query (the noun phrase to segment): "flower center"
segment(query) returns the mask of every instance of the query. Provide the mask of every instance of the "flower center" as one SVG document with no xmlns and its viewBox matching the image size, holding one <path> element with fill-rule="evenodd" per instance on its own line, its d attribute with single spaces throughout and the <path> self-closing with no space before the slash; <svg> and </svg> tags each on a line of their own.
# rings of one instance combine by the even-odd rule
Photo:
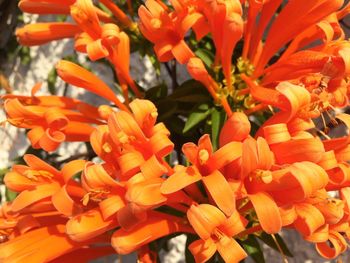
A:
<svg viewBox="0 0 350 263">
<path fill-rule="evenodd" d="M 208 161 L 209 157 L 209 152 L 207 150 L 203 149 L 201 149 L 198 154 L 200 164 L 202 165 L 206 163 Z"/>
<path fill-rule="evenodd" d="M 39 177 L 40 178 L 51 180 L 54 177 L 53 174 L 49 173 L 48 171 L 40 170 L 26 170 L 23 174 L 25 177 L 32 181 L 39 181 Z"/>
<path fill-rule="evenodd" d="M 264 170 L 258 169 L 257 169 L 252 172 L 251 172 L 249 176 L 252 180 L 256 179 L 262 181 L 262 182 L 267 184 L 271 182 L 273 178 L 272 179 L 272 175 L 271 171 Z"/>
<path fill-rule="evenodd" d="M 223 238 L 224 234 L 217 228 L 216 227 L 213 231 L 213 233 L 211 235 L 212 240 L 216 243 L 217 242 L 218 242 Z"/>
<path fill-rule="evenodd" d="M 82 200 L 81 200 L 84 206 L 88 205 L 88 204 L 90 200 L 96 202 L 100 202 L 105 199 L 107 198 L 107 196 L 110 192 L 110 191 L 102 189 L 91 189 L 90 191 L 83 196 Z"/>
</svg>

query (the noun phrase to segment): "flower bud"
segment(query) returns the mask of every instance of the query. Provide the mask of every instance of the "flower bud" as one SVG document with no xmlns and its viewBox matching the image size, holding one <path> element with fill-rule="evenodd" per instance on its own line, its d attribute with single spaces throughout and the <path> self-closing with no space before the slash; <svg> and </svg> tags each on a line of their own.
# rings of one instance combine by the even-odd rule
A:
<svg viewBox="0 0 350 263">
<path fill-rule="evenodd" d="M 240 112 L 234 112 L 231 117 L 227 120 L 222 129 L 220 134 L 219 141 L 221 147 L 226 144 L 232 141 L 242 141 L 248 137 L 251 127 L 250 123 L 247 117 L 244 113 Z"/>
</svg>

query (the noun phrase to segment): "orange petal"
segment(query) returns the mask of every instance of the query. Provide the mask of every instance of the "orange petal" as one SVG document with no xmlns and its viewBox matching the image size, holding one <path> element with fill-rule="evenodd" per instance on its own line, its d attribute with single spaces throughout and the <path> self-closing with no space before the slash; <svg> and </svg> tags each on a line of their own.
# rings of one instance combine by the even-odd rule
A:
<svg viewBox="0 0 350 263">
<path fill-rule="evenodd" d="M 325 224 L 325 220 L 323 216 L 319 210 L 312 205 L 308 204 L 309 203 L 305 203 L 303 204 L 299 204 L 295 206 L 298 217 L 294 223 L 294 227 L 304 236 L 309 236 L 315 232 L 318 228 Z"/>
<path fill-rule="evenodd" d="M 162 194 L 170 194 L 183 189 L 184 188 L 200 180 L 201 180 L 202 177 L 196 169 L 192 167 L 188 167 L 185 171 L 182 171 L 176 172 L 170 176 L 167 180 L 163 182 L 160 189 Z"/>
<path fill-rule="evenodd" d="M 206 240 L 199 239 L 191 243 L 188 248 L 191 252 L 194 257 L 196 262 L 205 262 L 209 260 L 215 253 L 217 249 L 216 245 L 211 238 Z"/>
<path fill-rule="evenodd" d="M 165 166 L 161 164 L 155 155 L 151 155 L 153 156 L 146 161 L 140 166 L 140 169 L 143 175 L 146 179 L 162 177 L 161 176 L 167 173 L 167 170 Z"/>
<path fill-rule="evenodd" d="M 135 138 L 141 141 L 145 141 L 147 139 L 146 138 L 143 132 L 132 115 L 126 112 L 125 112 L 119 111 L 121 112 L 116 112 L 111 114 L 108 120 L 108 126 L 110 131 L 111 137 L 115 144 L 118 145 L 125 142 L 126 143 Z M 123 132 L 123 136 L 121 136 L 121 132 Z M 125 133 L 126 136 L 124 136 Z"/>
<path fill-rule="evenodd" d="M 209 163 L 209 167 L 210 165 L 212 169 L 220 169 L 227 165 L 236 160 L 242 156 L 242 143 L 240 142 L 229 142 L 223 146 L 218 149 L 217 151 L 213 153 L 211 160 L 208 161 L 214 163 L 212 164 Z"/>
<path fill-rule="evenodd" d="M 36 186 L 34 189 L 26 190 L 20 193 L 13 202 L 12 205 L 12 211 L 17 212 L 35 203 L 48 197 L 51 197 L 54 193 L 60 189 L 58 184 L 54 183 L 49 183 L 51 184 L 45 184 Z"/>
<path fill-rule="evenodd" d="M 72 240 L 79 241 L 79 242 L 93 238 L 105 232 L 118 226 L 118 223 L 116 219 L 103 220 L 103 217 L 99 209 L 93 209 L 81 214 L 76 216 L 72 218 L 67 222 L 66 227 L 66 232 Z"/>
<path fill-rule="evenodd" d="M 177 61 L 181 64 L 187 64 L 190 58 L 194 57 L 195 55 L 192 51 L 188 46 L 184 40 L 180 40 L 172 49 L 172 53 Z"/>
<path fill-rule="evenodd" d="M 330 225 L 326 224 L 325 225 L 316 230 L 314 233 L 309 236 L 304 236 L 303 238 L 307 241 L 311 242 L 316 243 L 326 242 L 329 238 L 329 226 Z"/>
<path fill-rule="evenodd" d="M 315 163 L 321 160 L 323 154 L 325 150 L 324 151 L 323 143 L 317 138 L 311 138 L 309 139 L 298 139 L 292 140 L 278 144 L 270 145 L 271 149 L 275 155 L 277 164 L 283 164 L 292 163 L 302 161 L 309 161 Z"/>
<path fill-rule="evenodd" d="M 67 182 L 75 175 L 79 172 L 83 170 L 85 166 L 86 162 L 86 160 L 76 160 L 69 162 L 63 166 L 62 170 L 61 171 L 62 176 L 65 182 Z"/>
<path fill-rule="evenodd" d="M 138 249 L 142 246 L 161 237 L 177 232 L 187 232 L 190 230 L 189 227 L 182 225 L 174 216 L 172 220 L 162 218 L 163 217 L 158 216 L 151 216 L 147 221 L 143 222 L 138 225 L 133 229 L 129 231 L 122 229 L 115 231 L 110 242 L 118 254 L 128 254 Z"/>
<path fill-rule="evenodd" d="M 62 60 L 56 64 L 57 73 L 63 80 L 72 85 L 83 88 L 100 96 L 110 101 L 114 102 L 116 106 L 117 106 L 122 110 L 129 111 L 124 104 L 122 104 L 113 91 L 100 79 L 95 75 L 89 71 L 78 65 L 74 63 L 69 61 Z"/>
<path fill-rule="evenodd" d="M 152 152 L 159 158 L 162 158 L 166 156 L 172 152 L 174 148 L 174 143 L 170 140 L 168 136 L 162 133 L 155 133 L 150 139 L 150 144 Z"/>
<path fill-rule="evenodd" d="M 346 251 L 347 247 L 348 247 L 347 243 L 344 238 L 340 233 L 334 231 L 330 231 L 329 236 L 329 241 L 332 246 L 330 246 L 328 242 L 317 243 L 316 245 L 316 249 L 320 254 L 322 256 L 325 258 L 329 259 L 333 259 L 337 257 L 337 256 L 345 251 Z"/>
<path fill-rule="evenodd" d="M 230 186 L 223 175 L 223 174 L 217 170 L 207 176 L 204 176 L 202 179 L 203 182 L 210 195 L 213 199 L 216 204 L 227 216 L 231 216 L 235 210 L 235 196 L 233 191 L 231 190 Z"/>
<path fill-rule="evenodd" d="M 23 158 L 28 166 L 34 170 L 41 170 L 46 171 L 58 177 L 59 177 L 60 173 L 58 170 L 47 163 L 34 155 L 30 154 L 26 154 Z"/>
<path fill-rule="evenodd" d="M 237 262 L 237 263 L 244 259 L 248 256 L 246 252 L 244 250 L 238 243 L 238 242 L 231 238 L 226 236 L 224 236 L 215 244 L 217 245 L 217 249 L 220 254 L 221 255 L 225 262 Z"/>
<path fill-rule="evenodd" d="M 262 228 L 264 231 L 270 234 L 276 233 L 280 231 L 282 226 L 282 222 L 280 213 L 278 208 L 274 200 L 267 193 L 259 192 L 260 193 L 252 194 L 248 195 L 249 198 L 253 205 Z"/>
<path fill-rule="evenodd" d="M 70 23 L 58 22 L 48 22 L 44 23 L 28 24 L 21 28 L 16 30 L 16 35 L 21 45 L 30 46 L 40 45 L 45 44 L 51 41 L 66 38 L 72 38 L 76 34 L 80 32 L 79 26 Z"/>
<path fill-rule="evenodd" d="M 239 112 L 234 112 L 230 118 L 226 121 L 220 133 L 220 139 L 219 137 L 220 145 L 221 146 L 222 146 L 232 141 L 242 141 L 247 138 L 250 132 L 251 126 L 247 116 L 243 113 Z"/>
<path fill-rule="evenodd" d="M 126 205 L 126 203 L 121 196 L 115 195 L 112 196 L 107 198 L 98 203 L 100 209 L 103 216 L 103 219 L 106 220 L 111 219 L 111 217 L 117 213 L 120 209 Z"/>
<path fill-rule="evenodd" d="M 164 179 L 160 178 L 153 178 L 145 181 L 134 184 L 130 186 L 125 196 L 128 201 L 134 203 L 138 206 L 148 208 L 146 207 L 151 207 L 158 206 L 165 202 L 168 199 L 160 192 L 160 187 Z"/>
<path fill-rule="evenodd" d="M 83 182 L 87 184 L 90 188 L 95 189 L 102 189 L 111 188 L 115 190 L 116 191 L 123 191 L 124 187 L 118 182 L 113 178 L 111 176 L 104 168 L 102 164 L 95 164 L 91 162 L 87 162 L 82 177 Z"/>
<path fill-rule="evenodd" d="M 145 161 L 141 153 L 137 152 L 138 151 L 134 151 L 132 152 L 128 152 L 124 154 L 117 158 L 117 162 L 120 168 L 123 178 L 128 179 L 132 176 L 139 172 L 140 168 L 140 167 L 144 162 Z"/>
<path fill-rule="evenodd" d="M 219 225 L 219 229 L 225 233 L 228 236 L 232 237 L 245 230 L 246 225 L 248 224 L 248 220 L 239 214 L 237 210 L 235 210 L 233 214 L 220 226 Z"/>
<path fill-rule="evenodd" d="M 55 193 L 52 197 L 52 202 L 55 208 L 62 214 L 68 216 L 72 216 L 80 213 L 83 211 L 82 207 L 78 204 L 74 202 L 74 201 L 69 194 L 67 190 L 67 186 L 65 185 Z"/>
<path fill-rule="evenodd" d="M 205 240 L 210 238 L 213 233 L 214 229 L 218 227 L 224 223 L 227 217 L 216 207 L 208 204 L 201 204 L 199 205 L 192 205 L 187 212 L 187 216 L 188 220 L 193 228 L 200 237 Z"/>
</svg>

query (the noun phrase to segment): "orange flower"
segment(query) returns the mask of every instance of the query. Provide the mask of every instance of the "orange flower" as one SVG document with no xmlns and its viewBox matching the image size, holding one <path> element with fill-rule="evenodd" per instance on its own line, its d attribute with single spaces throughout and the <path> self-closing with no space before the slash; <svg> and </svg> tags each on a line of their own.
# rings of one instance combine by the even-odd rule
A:
<svg viewBox="0 0 350 263">
<path fill-rule="evenodd" d="M 138 249 L 144 245 L 153 241 L 159 238 L 178 232 L 193 233 L 192 228 L 186 224 L 183 223 L 183 219 L 176 217 L 157 212 L 152 212 L 148 220 L 140 224 L 130 231 L 127 231 L 123 229 L 120 229 L 114 232 L 111 242 L 118 254 L 128 254 Z"/>
<path fill-rule="evenodd" d="M 228 218 L 217 208 L 208 204 L 203 204 L 199 205 L 192 205 L 187 213 L 187 218 L 194 229 L 201 239 L 198 240 L 189 245 L 189 249 L 195 258 L 196 262 L 207 262 L 217 250 L 225 262 L 238 262 L 247 257 L 246 253 L 237 242 L 232 237 L 244 230 L 247 223 L 247 221 L 236 212 Z"/>
<path fill-rule="evenodd" d="M 130 75 L 129 70 L 130 50 L 129 37 L 123 32 L 119 32 L 119 27 L 113 23 L 109 23 L 101 25 L 96 11 L 91 0 L 78 0 L 75 4 L 71 6 L 71 15 L 83 31 L 84 32 L 76 36 L 75 48 L 77 51 L 87 53 L 90 59 L 94 61 L 103 58 L 107 58 L 112 62 L 115 67 L 116 74 L 123 89 L 126 101 L 128 97 L 127 89 L 124 85 L 129 85 L 138 97 L 141 97 L 141 94 Z M 112 8 L 116 6 L 108 1 L 104 1 L 107 6 Z"/>
<path fill-rule="evenodd" d="M 48 14 L 70 14 L 70 6 L 74 4 L 76 0 L 62 0 L 64 1 L 56 0 L 20 0 L 19 4 L 18 5 L 21 10 L 21 11 L 29 13 L 45 15 Z M 113 21 L 109 15 L 100 9 L 96 7 L 94 7 L 97 13 L 99 18 L 105 23 L 109 23 Z"/>
<path fill-rule="evenodd" d="M 30 129 L 27 135 L 31 143 L 34 148 L 42 148 L 48 151 L 54 151 L 63 141 L 88 141 L 93 128 L 92 124 L 99 124 L 100 122 L 98 113 L 96 108 L 88 104 L 75 100 L 52 96 L 37 97 L 33 96 L 31 97 L 10 95 L 6 95 L 2 97 L 5 99 L 4 108 L 7 115 L 7 121 L 15 126 L 23 128 Z"/>
<path fill-rule="evenodd" d="M 210 0 L 212 1 L 203 2 L 203 12 L 208 20 L 209 27 L 212 34 L 216 49 L 216 55 L 215 62 L 216 66 L 221 60 L 224 75 L 226 79 L 228 89 L 232 91 L 231 68 L 231 58 L 237 42 L 242 38 L 243 30 L 242 7 L 238 0 L 228 2 L 224 1 Z"/>
<path fill-rule="evenodd" d="M 138 11 L 141 23 L 140 23 L 139 27 L 143 35 L 149 40 L 155 44 L 154 49 L 160 62 L 165 62 L 175 58 L 180 64 L 186 64 L 190 58 L 194 56 L 194 54 L 185 42 L 184 37 L 186 33 L 202 16 L 196 13 L 195 13 L 188 17 L 177 19 L 173 19 L 171 14 L 160 4 L 154 0 L 147 0 L 146 3 L 147 9 L 145 6 L 141 6 Z"/>
<path fill-rule="evenodd" d="M 57 73 L 63 80 L 72 85 L 83 88 L 100 96 L 110 101 L 114 102 L 116 106 L 120 108 L 121 110 L 128 111 L 128 108 L 123 104 L 120 101 L 113 91 L 100 79 L 95 75 L 82 67 L 69 61 L 62 60 L 56 64 Z"/>
<path fill-rule="evenodd" d="M 69 14 L 69 10 L 70 5 L 74 3 L 74 0 L 52 1 L 44 0 L 40 1 L 36 0 L 20 0 L 19 4 L 18 5 L 22 12 L 32 13 L 43 14 Z"/>
<path fill-rule="evenodd" d="M 161 193 L 166 194 L 170 194 L 178 191 L 198 181 L 202 180 L 208 192 L 220 209 L 228 216 L 232 215 L 235 209 L 235 199 L 234 194 L 224 176 L 219 170 L 227 165 L 241 156 L 242 146 L 240 142 L 231 142 L 222 147 L 214 153 L 212 147 L 210 140 L 209 135 L 203 135 L 199 141 L 197 146 L 192 143 L 186 143 L 182 149 L 186 157 L 193 165 L 175 172 L 161 185 Z"/>
<path fill-rule="evenodd" d="M 71 215 L 80 211 L 81 209 L 70 196 L 81 197 L 83 192 L 79 184 L 72 180 L 71 179 L 75 174 L 83 169 L 84 161 L 82 160 L 76 160 L 66 164 L 61 171 L 56 170 L 56 169 L 33 155 L 28 154 L 23 157 L 28 166 L 20 165 L 14 165 L 12 171 L 6 174 L 4 179 L 6 186 L 10 189 L 20 193 L 14 200 L 11 205 L 11 210 L 14 212 L 20 212 L 25 209 L 34 205 L 43 204 L 43 211 L 57 210 L 64 215 Z"/>
<path fill-rule="evenodd" d="M 36 229 L 22 235 L 22 236 L 0 245 L 0 260 L 3 262 L 26 262 L 30 261 L 35 262 L 47 262 L 55 259 L 59 262 L 60 256 L 96 242 L 97 241 L 105 241 L 101 237 L 100 240 L 90 240 L 87 242 L 75 242 L 70 239 L 65 232 L 66 230 L 65 225 L 58 224 L 50 226 Z M 103 248 L 101 249 L 107 254 L 111 252 Z M 45 247 L 45 249 L 41 248 Z"/>
<path fill-rule="evenodd" d="M 78 33 L 81 31 L 78 26 L 70 23 L 58 22 L 49 22 L 45 23 L 39 23 L 26 25 L 21 28 L 16 30 L 16 35 L 21 45 L 29 46 L 40 45 L 48 43 L 48 42 L 61 39 L 74 37 Z"/>
</svg>

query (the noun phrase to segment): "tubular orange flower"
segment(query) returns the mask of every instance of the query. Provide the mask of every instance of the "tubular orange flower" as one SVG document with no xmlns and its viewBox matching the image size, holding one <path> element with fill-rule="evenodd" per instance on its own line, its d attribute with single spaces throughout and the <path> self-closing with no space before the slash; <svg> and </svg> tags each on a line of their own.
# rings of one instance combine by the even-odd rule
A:
<svg viewBox="0 0 350 263">
<path fill-rule="evenodd" d="M 58 22 L 50 22 L 46 23 L 39 23 L 26 25 L 16 31 L 16 35 L 19 41 L 23 45 L 29 46 L 40 45 L 45 44 L 51 41 L 65 38 L 69 38 L 74 37 L 77 33 L 81 32 L 80 28 L 76 25 L 70 23 Z"/>
<path fill-rule="evenodd" d="M 95 60 L 107 57 L 112 62 L 115 67 L 116 74 L 123 89 L 125 99 L 128 99 L 127 87 L 124 87 L 125 84 L 129 85 L 138 97 L 141 97 L 141 94 L 132 78 L 130 77 L 129 70 L 130 49 L 129 38 L 124 32 L 119 32 L 119 27 L 112 23 L 101 25 L 96 11 L 91 0 L 80 0 L 71 6 L 71 14 L 73 18 L 84 32 L 78 35 L 76 39 L 75 47 L 77 51 L 87 53 L 91 60 Z M 114 8 L 114 4 L 107 1 L 103 2 L 109 7 Z"/>
<path fill-rule="evenodd" d="M 96 108 L 88 104 L 75 100 L 52 96 L 36 97 L 33 95 L 32 97 L 11 95 L 6 95 L 2 97 L 5 99 L 4 108 L 7 115 L 7 119 L 12 125 L 23 128 L 30 129 L 28 133 L 28 137 L 31 143 L 34 148 L 42 148 L 48 151 L 54 151 L 64 141 L 88 141 L 90 135 L 93 130 L 92 125 L 101 123 L 98 113 Z M 33 90 L 41 86 L 34 87 Z"/>
<path fill-rule="evenodd" d="M 172 216 L 156 212 L 152 212 L 152 214 L 147 221 L 140 224 L 135 228 L 131 231 L 126 231 L 122 229 L 115 231 L 112 237 L 112 245 L 119 254 L 128 254 L 138 249 L 144 245 L 155 240 L 159 238 L 173 233 L 180 232 L 184 232 L 191 233 L 193 232 L 192 228 L 187 225 L 182 223 L 183 221 L 182 219 Z"/>
<path fill-rule="evenodd" d="M 56 210 L 56 209 L 66 215 L 70 215 L 80 211 L 81 209 L 68 194 L 81 195 L 83 192 L 79 185 L 72 180 L 70 180 L 73 175 L 82 170 L 84 161 L 77 160 L 66 164 L 61 171 L 56 170 L 56 169 L 33 155 L 25 155 L 24 158 L 28 166 L 20 165 L 13 166 L 13 170 L 5 175 L 4 181 L 7 187 L 20 193 L 12 203 L 11 210 L 15 212 L 19 212 L 31 206 L 41 203 L 45 203 L 45 209 Z"/>
<path fill-rule="evenodd" d="M 59 257 L 65 254 L 97 241 L 95 240 L 89 240 L 89 242 L 75 242 L 69 239 L 69 238 L 65 232 L 65 225 L 60 224 L 52 226 L 46 227 L 36 229 L 25 234 L 20 237 L 0 245 L 1 254 L 0 259 L 4 262 L 28 262 L 28 260 L 34 262 L 47 262 L 55 259 L 59 260 Z M 42 246 L 48 246 L 45 250 L 41 250 Z"/>
<path fill-rule="evenodd" d="M 242 219 L 238 213 L 233 214 L 231 217 L 227 218 L 225 216 L 220 210 L 213 206 L 206 204 L 202 204 L 197 206 L 193 205 L 190 208 L 187 213 L 187 218 L 194 229 L 201 239 L 198 240 L 190 244 L 189 248 L 195 258 L 196 262 L 205 262 L 211 258 L 217 250 L 226 262 L 238 262 L 248 256 L 238 243 L 231 237 L 243 231 L 246 223 L 244 219 Z"/>
<path fill-rule="evenodd" d="M 160 62 L 165 62 L 175 58 L 180 64 L 186 64 L 190 58 L 194 56 L 194 54 L 183 39 L 186 33 L 196 22 L 196 20 L 202 18 L 193 14 L 193 18 L 186 21 L 183 19 L 174 20 L 165 8 L 154 0 L 147 0 L 146 3 L 147 9 L 145 6 L 141 6 L 138 11 L 141 22 L 139 26 L 141 31 L 144 36 L 155 44 L 154 49 Z M 166 27 L 166 30 L 162 29 Z"/>
<path fill-rule="evenodd" d="M 68 61 L 62 60 L 56 64 L 56 69 L 59 76 L 65 81 L 70 84 L 83 88 L 92 92 L 115 103 L 116 106 L 125 111 L 128 111 L 127 106 L 123 105 L 114 93 L 103 81 L 93 74 L 80 66 Z"/>
</svg>

